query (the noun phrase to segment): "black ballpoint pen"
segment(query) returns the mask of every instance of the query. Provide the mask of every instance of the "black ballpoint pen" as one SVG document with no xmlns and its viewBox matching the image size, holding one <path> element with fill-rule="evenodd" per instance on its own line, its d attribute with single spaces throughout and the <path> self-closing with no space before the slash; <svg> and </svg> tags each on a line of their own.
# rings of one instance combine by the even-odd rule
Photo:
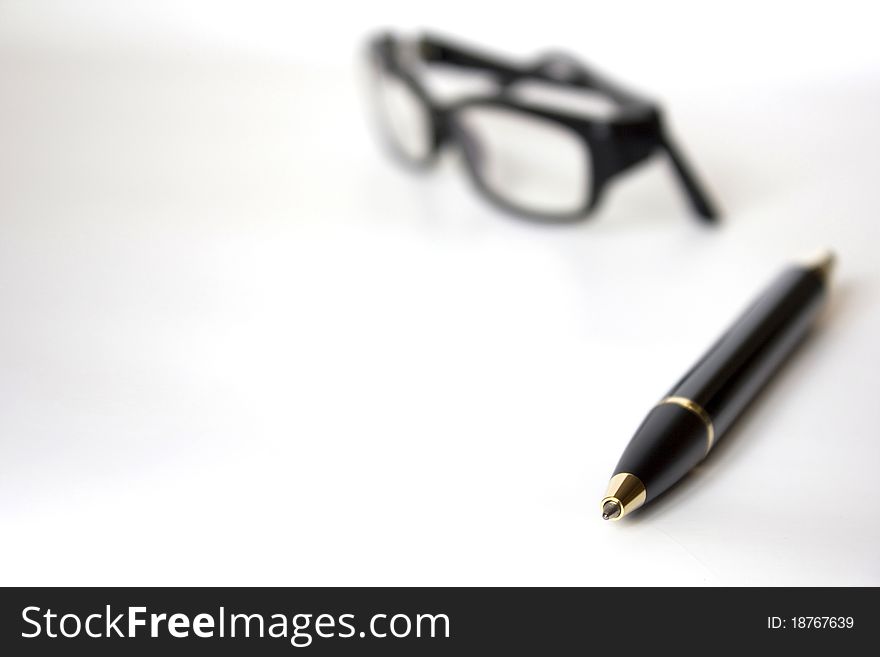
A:
<svg viewBox="0 0 880 657">
<path fill-rule="evenodd" d="M 825 300 L 834 257 L 828 253 L 812 262 L 788 268 L 779 275 L 708 351 L 649 413 L 629 443 L 618 463 L 601 504 L 603 519 L 618 520 L 665 492 L 703 459 L 800 342 L 813 324 Z"/>
</svg>

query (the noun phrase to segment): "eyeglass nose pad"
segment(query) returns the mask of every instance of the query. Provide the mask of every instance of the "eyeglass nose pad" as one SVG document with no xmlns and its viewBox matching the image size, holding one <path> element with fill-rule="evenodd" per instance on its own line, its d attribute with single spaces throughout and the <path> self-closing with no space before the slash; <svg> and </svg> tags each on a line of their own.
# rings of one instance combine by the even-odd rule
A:
<svg viewBox="0 0 880 657">
<path fill-rule="evenodd" d="M 461 146 L 463 152 L 468 161 L 477 169 L 481 169 L 485 161 L 485 151 L 482 144 L 471 131 L 466 128 L 456 121 L 453 125 L 452 130 L 457 141 Z"/>
</svg>

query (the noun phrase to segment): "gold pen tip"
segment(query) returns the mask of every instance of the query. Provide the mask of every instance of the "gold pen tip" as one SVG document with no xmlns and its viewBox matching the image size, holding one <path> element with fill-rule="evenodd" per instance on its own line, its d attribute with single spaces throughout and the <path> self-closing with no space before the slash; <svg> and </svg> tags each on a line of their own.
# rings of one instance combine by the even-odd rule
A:
<svg viewBox="0 0 880 657">
<path fill-rule="evenodd" d="M 605 520 L 612 520 L 618 518 L 621 514 L 621 504 L 616 500 L 609 500 L 604 503 L 602 511 L 602 518 Z"/>
<path fill-rule="evenodd" d="M 646 502 L 646 490 L 640 479 L 631 473 L 617 473 L 610 480 L 605 497 L 601 501 L 602 516 L 604 520 L 617 521 Z"/>
</svg>

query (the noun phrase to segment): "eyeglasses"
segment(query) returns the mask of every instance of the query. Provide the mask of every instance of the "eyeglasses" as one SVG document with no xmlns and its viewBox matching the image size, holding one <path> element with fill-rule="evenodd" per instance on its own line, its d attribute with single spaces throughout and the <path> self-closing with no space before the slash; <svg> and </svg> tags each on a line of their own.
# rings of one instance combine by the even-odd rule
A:
<svg viewBox="0 0 880 657">
<path fill-rule="evenodd" d="M 679 149 L 675 147 L 663 125 L 659 107 L 621 88 L 567 56 L 555 54 L 540 58 L 530 65 L 520 66 L 426 35 L 411 43 L 384 33 L 369 44 L 373 97 L 381 130 L 395 156 L 416 168 L 429 168 L 446 145 L 456 146 L 463 153 L 467 171 L 478 190 L 499 206 L 517 214 L 545 221 L 571 221 L 583 218 L 596 207 L 611 180 L 658 152 L 666 153 L 696 215 L 710 223 L 718 217 L 712 204 Z M 469 97 L 450 103 L 436 102 L 417 73 L 422 64 L 440 65 L 486 74 L 498 85 L 496 93 Z M 590 116 L 526 99 L 516 93 L 527 82 L 538 82 L 555 88 L 591 92 L 611 102 L 615 110 L 608 116 Z"/>
</svg>

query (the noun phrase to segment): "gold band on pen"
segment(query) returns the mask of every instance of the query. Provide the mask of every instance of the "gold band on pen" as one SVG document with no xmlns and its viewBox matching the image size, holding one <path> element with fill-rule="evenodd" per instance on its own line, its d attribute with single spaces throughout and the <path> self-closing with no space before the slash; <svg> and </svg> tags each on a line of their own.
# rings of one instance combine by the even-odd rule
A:
<svg viewBox="0 0 880 657">
<path fill-rule="evenodd" d="M 714 425 L 711 417 L 702 406 L 687 398 L 678 396 L 670 396 L 661 400 L 657 405 L 670 404 L 677 405 L 693 413 L 704 423 L 707 433 L 707 440 L 706 455 L 710 451 L 713 445 L 715 437 Z"/>
</svg>

